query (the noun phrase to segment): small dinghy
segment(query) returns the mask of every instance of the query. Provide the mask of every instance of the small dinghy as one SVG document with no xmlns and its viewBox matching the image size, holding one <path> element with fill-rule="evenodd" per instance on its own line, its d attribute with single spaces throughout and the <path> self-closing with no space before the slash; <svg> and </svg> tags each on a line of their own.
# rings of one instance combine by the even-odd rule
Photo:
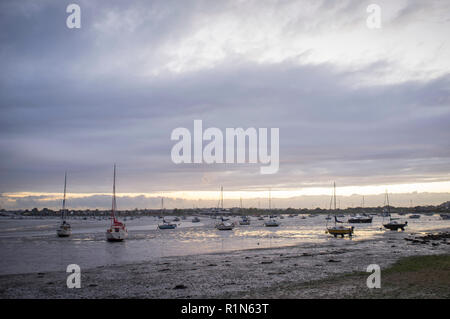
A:
<svg viewBox="0 0 450 319">
<path fill-rule="evenodd" d="M 196 223 L 200 222 L 200 219 L 197 217 L 195 217 L 192 219 L 192 223 Z"/>
</svg>

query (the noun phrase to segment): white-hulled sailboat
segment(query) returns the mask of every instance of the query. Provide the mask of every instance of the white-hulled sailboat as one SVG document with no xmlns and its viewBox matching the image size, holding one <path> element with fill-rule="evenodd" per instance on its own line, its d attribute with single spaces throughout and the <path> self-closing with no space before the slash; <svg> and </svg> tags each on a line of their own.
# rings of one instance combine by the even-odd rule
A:
<svg viewBox="0 0 450 319">
<path fill-rule="evenodd" d="M 66 211 L 65 207 L 66 201 L 66 190 L 67 172 L 65 172 L 64 187 L 64 194 L 62 206 L 61 216 L 62 220 L 56 232 L 59 237 L 68 237 L 71 235 L 72 231 L 71 226 L 66 220 Z"/>
<path fill-rule="evenodd" d="M 107 229 L 106 233 L 106 237 L 108 241 L 122 241 L 128 237 L 128 233 L 124 223 L 122 223 L 117 220 L 115 215 L 116 209 L 116 196 L 115 191 L 116 169 L 116 165 L 114 165 L 113 191 L 112 205 L 111 216 L 111 224 L 110 228 Z"/>
<path fill-rule="evenodd" d="M 336 212 L 336 187 L 335 182 L 333 185 L 334 189 L 333 194 L 334 208 L 335 214 L 334 218 L 335 222 L 333 227 L 327 227 L 327 232 L 335 237 L 339 236 L 343 237 L 347 234 L 350 238 L 353 234 L 354 228 L 353 226 L 348 227 L 344 226 L 338 226 L 337 223 L 343 223 L 337 219 Z"/>
</svg>

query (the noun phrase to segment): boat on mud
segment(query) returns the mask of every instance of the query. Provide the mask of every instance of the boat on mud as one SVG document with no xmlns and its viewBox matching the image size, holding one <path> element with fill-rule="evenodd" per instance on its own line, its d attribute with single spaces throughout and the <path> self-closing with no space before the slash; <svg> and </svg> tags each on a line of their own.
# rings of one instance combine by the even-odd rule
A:
<svg viewBox="0 0 450 319">
<path fill-rule="evenodd" d="M 389 199 L 387 191 L 386 190 L 385 199 L 385 204 L 387 204 L 387 206 L 385 209 L 385 211 L 389 217 L 389 222 L 385 224 L 383 222 L 383 227 L 392 231 L 396 231 L 400 230 L 404 231 L 406 226 L 408 225 L 407 221 L 403 222 L 403 223 L 391 217 L 389 201 Z"/>
<path fill-rule="evenodd" d="M 113 189 L 112 207 L 111 214 L 111 224 L 109 228 L 107 229 L 106 234 L 107 241 L 122 241 L 128 237 L 128 233 L 124 223 L 119 222 L 115 215 L 116 210 L 117 206 L 116 203 L 115 182 L 116 178 L 116 165 L 114 165 Z"/>
<path fill-rule="evenodd" d="M 353 226 L 347 226 L 337 225 L 338 223 L 342 223 L 344 222 L 338 220 L 336 214 L 334 217 L 334 226 L 330 227 L 327 227 L 327 232 L 335 237 L 341 236 L 342 238 L 346 235 L 350 237 L 352 237 L 353 236 L 354 228 Z M 333 197 L 332 199 L 334 203 L 334 210 L 336 213 L 336 186 L 334 182 L 333 187 Z"/>
<path fill-rule="evenodd" d="M 64 186 L 64 194 L 62 206 L 61 217 L 62 220 L 56 231 L 58 237 L 68 237 L 72 234 L 72 230 L 71 226 L 66 220 L 66 216 L 67 214 L 65 206 L 66 200 L 66 188 L 67 172 L 65 173 Z"/>
</svg>

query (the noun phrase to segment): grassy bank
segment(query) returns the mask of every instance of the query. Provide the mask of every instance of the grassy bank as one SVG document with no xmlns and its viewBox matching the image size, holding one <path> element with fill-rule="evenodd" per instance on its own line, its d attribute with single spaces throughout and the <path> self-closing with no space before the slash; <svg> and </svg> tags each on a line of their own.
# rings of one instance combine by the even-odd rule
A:
<svg viewBox="0 0 450 319">
<path fill-rule="evenodd" d="M 403 298 L 450 298 L 450 255 L 445 255 L 423 256 L 414 256 L 401 259 L 390 267 L 386 269 L 381 269 L 381 288 L 377 289 L 371 289 L 367 288 L 366 283 L 367 277 L 371 274 L 363 272 L 348 274 L 330 277 L 322 280 L 318 280 L 300 284 L 290 283 L 268 288 L 263 291 L 255 291 L 244 293 L 245 297 L 286 298 Z"/>
</svg>

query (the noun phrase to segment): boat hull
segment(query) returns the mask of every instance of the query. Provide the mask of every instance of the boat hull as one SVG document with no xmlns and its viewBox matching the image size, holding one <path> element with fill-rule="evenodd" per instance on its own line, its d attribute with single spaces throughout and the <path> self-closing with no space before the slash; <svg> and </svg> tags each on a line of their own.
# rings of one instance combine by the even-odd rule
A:
<svg viewBox="0 0 450 319">
<path fill-rule="evenodd" d="M 57 236 L 60 237 L 67 237 L 71 236 L 72 232 L 71 229 L 67 230 L 68 229 L 57 229 Z"/>
<path fill-rule="evenodd" d="M 334 236 L 335 237 L 339 236 L 343 237 L 347 234 L 350 238 L 353 234 L 354 227 L 349 227 L 347 228 L 329 228 L 327 229 L 328 233 Z"/>
<path fill-rule="evenodd" d="M 158 228 L 161 229 L 175 229 L 176 227 L 176 225 L 172 225 L 174 224 L 170 225 L 158 225 Z"/>
<path fill-rule="evenodd" d="M 279 224 L 277 223 L 265 223 L 265 227 L 279 227 Z"/>
<path fill-rule="evenodd" d="M 121 229 L 117 231 L 116 231 L 113 229 L 108 229 L 106 233 L 106 237 L 107 241 L 116 242 L 122 241 L 126 239 L 128 237 L 128 233 L 125 230 Z"/>
<path fill-rule="evenodd" d="M 372 223 L 372 218 L 363 218 L 365 219 L 359 218 L 361 219 L 349 219 L 348 222 L 351 223 Z"/>
<path fill-rule="evenodd" d="M 222 223 L 217 225 L 216 224 L 215 228 L 222 231 L 229 231 L 234 229 L 234 224 Z"/>
<path fill-rule="evenodd" d="M 56 231 L 58 237 L 68 237 L 72 234 L 72 230 L 70 224 L 63 222 L 58 228 Z"/>
<path fill-rule="evenodd" d="M 407 223 L 403 223 L 405 224 L 384 224 L 383 226 L 387 229 L 391 230 L 392 231 L 398 231 L 399 229 L 403 231 L 406 229 L 404 229 L 407 225 Z"/>
</svg>

